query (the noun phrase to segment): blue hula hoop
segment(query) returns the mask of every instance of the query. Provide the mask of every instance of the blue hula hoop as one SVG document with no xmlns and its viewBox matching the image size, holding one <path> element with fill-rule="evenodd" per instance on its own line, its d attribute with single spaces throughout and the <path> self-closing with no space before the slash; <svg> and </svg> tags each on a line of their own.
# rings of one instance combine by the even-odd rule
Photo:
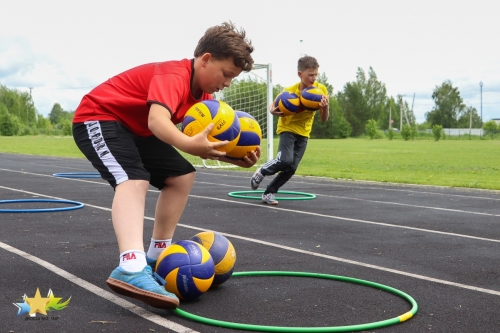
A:
<svg viewBox="0 0 500 333">
<path fill-rule="evenodd" d="M 67 172 L 65 173 L 54 173 L 53 176 L 63 178 L 101 178 L 101 175 L 97 172 Z"/>
<path fill-rule="evenodd" d="M 80 202 L 67 200 L 47 199 L 18 199 L 14 200 L 0 200 L 0 204 L 12 203 L 25 202 L 46 202 L 61 203 L 65 203 L 74 205 L 75 206 L 52 208 L 30 209 L 0 209 L 0 213 L 26 213 L 49 212 L 53 212 L 74 210 L 79 209 L 84 207 L 84 204 Z"/>
</svg>

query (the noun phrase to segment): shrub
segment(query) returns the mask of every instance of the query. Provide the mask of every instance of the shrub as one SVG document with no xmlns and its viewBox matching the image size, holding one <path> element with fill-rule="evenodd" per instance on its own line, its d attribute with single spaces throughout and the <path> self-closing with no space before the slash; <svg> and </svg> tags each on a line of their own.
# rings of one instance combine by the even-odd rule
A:
<svg viewBox="0 0 500 333">
<path fill-rule="evenodd" d="M 388 136 L 389 140 L 392 140 L 394 138 L 395 132 L 393 128 L 391 128 L 393 127 L 389 128 L 388 132 Z"/>
<path fill-rule="evenodd" d="M 367 133 L 370 137 L 370 139 L 373 139 L 377 133 L 378 132 L 378 128 L 376 120 L 372 119 L 369 119 L 365 127 L 365 129 Z"/>
<path fill-rule="evenodd" d="M 3 113 L 1 114 L 0 115 L 0 135 L 7 136 L 13 136 L 17 135 L 21 127 L 21 123 L 18 118 L 18 117 L 9 113 Z"/>
<path fill-rule="evenodd" d="M 405 141 L 408 141 L 412 136 L 412 127 L 410 125 L 404 124 L 401 131 L 401 135 Z"/>
<path fill-rule="evenodd" d="M 498 132 L 498 126 L 494 120 L 491 120 L 483 124 L 483 128 L 484 132 L 485 135 L 489 135 L 493 139 Z"/>
<path fill-rule="evenodd" d="M 435 139 L 435 141 L 439 141 L 440 137 L 441 139 L 442 131 L 442 125 L 436 125 L 438 124 L 434 125 L 433 124 L 432 131 L 433 135 Z"/>
</svg>

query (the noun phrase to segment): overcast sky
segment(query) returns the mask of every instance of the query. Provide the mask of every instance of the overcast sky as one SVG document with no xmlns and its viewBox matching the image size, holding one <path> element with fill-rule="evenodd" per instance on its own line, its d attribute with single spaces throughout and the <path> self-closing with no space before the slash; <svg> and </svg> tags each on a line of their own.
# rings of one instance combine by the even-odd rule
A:
<svg viewBox="0 0 500 333">
<path fill-rule="evenodd" d="M 375 71 L 379 80 L 385 83 L 389 96 L 403 95 L 410 106 L 415 93 L 414 110 L 418 122 L 423 122 L 434 104 L 431 97 L 433 90 L 448 79 L 458 88 L 465 103 L 474 107 L 481 113 L 480 81 L 482 81 L 482 113 L 484 121 L 500 117 L 500 3 L 492 0 L 463 0 L 459 1 L 429 0 L 400 1 L 396 0 L 355 0 L 275 1 L 271 0 L 233 1 L 108 0 L 63 1 L 49 0 L 41 1 L 18 0 L 2 3 L 0 25 L 0 84 L 23 91 L 33 87 L 32 94 L 38 112 L 47 115 L 55 103 L 60 103 L 64 110 L 74 111 L 85 93 L 110 77 L 128 69 L 144 63 L 191 58 L 198 41 L 208 27 L 230 20 L 245 29 L 255 48 L 253 55 L 256 63 L 271 63 L 273 67 L 273 83 L 285 86 L 298 82 L 296 63 L 301 54 L 309 54 L 317 58 L 336 94 L 347 82 L 354 81 L 358 66 L 368 72 L 370 65 Z"/>
</svg>

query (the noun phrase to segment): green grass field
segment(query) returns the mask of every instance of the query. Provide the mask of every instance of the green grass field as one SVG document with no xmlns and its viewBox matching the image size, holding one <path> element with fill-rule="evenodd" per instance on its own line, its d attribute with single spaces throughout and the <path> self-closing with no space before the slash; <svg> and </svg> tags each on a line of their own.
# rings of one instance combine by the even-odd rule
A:
<svg viewBox="0 0 500 333">
<path fill-rule="evenodd" d="M 500 140 L 444 140 L 436 142 L 432 140 L 422 140 L 410 141 L 381 139 L 377 140 L 361 139 L 327 140 L 309 140 L 308 148 L 296 174 L 341 179 L 364 180 L 413 184 L 420 184 L 489 189 L 500 190 Z M 22 154 L 84 158 L 71 137 L 31 136 L 8 137 L 0 136 L 0 152 Z M 276 149 L 278 141 L 274 143 Z"/>
</svg>

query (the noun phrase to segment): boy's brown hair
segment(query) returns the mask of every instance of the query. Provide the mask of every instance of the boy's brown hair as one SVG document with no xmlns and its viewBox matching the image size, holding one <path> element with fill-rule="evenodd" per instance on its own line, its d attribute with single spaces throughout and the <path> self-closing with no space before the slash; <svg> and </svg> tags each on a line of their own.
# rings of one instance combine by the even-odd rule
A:
<svg viewBox="0 0 500 333">
<path fill-rule="evenodd" d="M 319 68 L 319 64 L 315 58 L 311 56 L 307 56 L 301 57 L 298 61 L 298 71 L 304 71 L 308 69 L 315 69 Z"/>
<path fill-rule="evenodd" d="M 201 56 L 205 53 L 209 53 L 216 59 L 220 60 L 232 58 L 235 66 L 236 66 L 247 72 L 251 70 L 254 62 L 251 54 L 253 51 L 253 47 L 250 40 L 246 39 L 246 34 L 243 29 L 237 30 L 235 26 L 232 22 L 225 22 L 220 25 L 214 26 L 207 29 L 204 35 L 199 41 L 194 53 L 195 58 Z"/>
</svg>

